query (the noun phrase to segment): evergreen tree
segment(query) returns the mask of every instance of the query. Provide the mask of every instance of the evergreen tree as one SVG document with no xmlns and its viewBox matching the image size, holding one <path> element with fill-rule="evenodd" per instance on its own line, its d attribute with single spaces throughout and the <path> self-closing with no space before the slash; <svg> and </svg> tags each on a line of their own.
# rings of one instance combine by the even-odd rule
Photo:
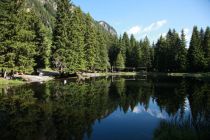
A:
<svg viewBox="0 0 210 140">
<path fill-rule="evenodd" d="M 52 42 L 51 44 L 50 30 L 45 27 L 40 21 L 37 21 L 37 23 L 35 23 L 36 39 L 36 57 L 35 55 L 36 68 L 46 68 L 50 66 L 50 61 L 49 61 L 51 53 L 51 46 Z"/>
<path fill-rule="evenodd" d="M 177 70 L 182 72 L 185 71 L 186 71 L 187 63 L 187 55 L 186 42 L 184 30 L 182 30 L 181 33 L 181 39 L 179 39 L 179 43 L 177 55 L 177 60 L 178 64 L 177 66 Z"/>
<path fill-rule="evenodd" d="M 62 73 L 62 72 L 67 71 L 68 67 L 68 63 L 73 60 L 74 54 L 76 52 L 72 52 L 69 48 L 70 48 L 70 44 L 68 36 L 68 32 L 70 21 L 71 14 L 69 10 L 70 9 L 70 5 L 68 0 L 61 0 L 57 2 L 57 10 L 55 26 L 53 33 L 53 43 L 52 50 L 53 56 L 52 58 L 54 67 Z M 75 65 L 71 65 L 72 69 L 74 69 L 73 66 Z"/>
<path fill-rule="evenodd" d="M 179 37 L 178 33 L 174 30 L 173 31 L 170 29 L 167 34 L 166 36 L 167 48 L 167 61 L 166 59 L 167 69 L 169 71 L 176 71 L 178 66 L 177 67 L 178 63 L 178 56 L 177 52 L 178 54 L 179 41 Z"/>
<path fill-rule="evenodd" d="M 14 68 L 15 66 L 15 55 L 16 55 L 13 48 L 11 47 L 12 43 L 12 37 L 14 36 L 15 32 L 14 27 L 16 26 L 17 22 L 17 18 L 15 18 L 17 13 L 18 8 L 14 8 L 16 7 L 16 2 L 18 1 L 8 1 L 4 0 L 6 1 L 0 1 L 0 39 L 0 67 L 7 67 Z"/>
<path fill-rule="evenodd" d="M 0 38 L 1 42 L 0 41 L 1 54 L 0 61 L 4 63 L 2 63 L 2 67 L 4 67 L 18 71 L 27 72 L 32 72 L 33 70 L 33 66 L 35 65 L 34 61 L 35 49 L 36 48 L 35 44 L 34 17 L 35 15 L 31 12 L 26 12 L 24 8 L 23 9 L 24 3 L 26 1 L 13 0 L 15 1 L 1 1 L 0 4 L 1 13 L 0 18 L 1 25 L 0 28 L 1 34 Z"/>
<path fill-rule="evenodd" d="M 152 66 L 151 56 L 150 51 L 150 43 L 148 38 L 146 36 L 141 46 L 142 58 L 141 57 L 142 65 L 143 66 L 149 68 L 153 67 Z"/>
<path fill-rule="evenodd" d="M 204 45 L 205 32 L 202 27 L 200 30 L 200 35 L 201 47 L 205 46 Z"/>
<path fill-rule="evenodd" d="M 136 53 L 134 48 L 137 47 L 137 43 L 135 38 L 134 35 L 131 35 L 130 40 L 130 46 L 127 48 L 126 53 L 126 66 L 129 67 L 134 67 L 135 65 L 135 58 L 133 57 L 135 54 Z"/>
<path fill-rule="evenodd" d="M 154 57 L 155 49 L 155 44 L 154 41 L 150 50 L 150 59 L 152 63 L 152 67 L 148 70 L 154 70 L 155 66 L 155 61 L 154 63 L 155 59 Z"/>
<path fill-rule="evenodd" d="M 85 34 L 85 18 L 80 8 L 73 8 L 72 10 L 72 14 L 71 18 L 70 23 L 67 29 L 68 31 L 69 48 L 68 52 L 69 56 L 68 63 L 68 67 L 69 71 L 74 72 L 87 69 L 86 68 L 85 53 L 84 46 L 85 48 L 85 40 L 84 42 Z"/>
<path fill-rule="evenodd" d="M 155 67 L 157 71 L 162 72 L 166 72 L 168 71 L 167 62 L 167 52 L 168 54 L 167 49 L 167 43 L 165 38 L 161 36 L 159 40 L 157 42 L 155 48 L 154 59 L 155 57 Z"/>
<path fill-rule="evenodd" d="M 205 59 L 207 63 L 206 71 L 210 71 L 210 27 L 207 27 L 205 33 L 203 45 L 204 55 Z"/>
<path fill-rule="evenodd" d="M 188 67 L 189 71 L 194 72 L 202 71 L 204 69 L 205 65 L 204 53 L 203 52 L 201 46 L 201 40 L 199 32 L 197 27 L 195 26 L 193 29 L 192 38 L 191 36 L 190 46 L 188 52 Z"/>
<path fill-rule="evenodd" d="M 116 62 L 116 66 L 117 68 L 121 68 L 121 69 L 125 68 L 125 65 L 123 64 L 125 64 L 123 56 L 121 52 L 119 52 L 119 54 L 117 56 Z"/>
<path fill-rule="evenodd" d="M 98 47 L 96 48 L 98 48 L 97 51 L 97 61 L 96 59 L 97 64 L 96 68 L 97 68 L 104 71 L 104 70 L 108 70 L 106 69 L 110 66 L 109 61 L 108 52 L 106 44 L 104 37 L 100 31 L 98 31 L 97 34 Z"/>
<path fill-rule="evenodd" d="M 23 10 L 22 10 L 18 16 L 19 16 L 19 18 L 16 30 L 16 34 L 14 37 L 14 46 L 16 53 L 16 64 L 19 70 L 25 72 L 32 72 L 35 65 L 34 57 L 36 54 L 36 43 L 35 39 L 36 35 L 34 28 L 35 25 L 34 24 L 36 19 L 34 18 L 35 16 L 35 14 L 31 12 L 27 12 Z"/>
<path fill-rule="evenodd" d="M 134 46 L 133 51 L 132 49 L 133 53 L 132 57 L 133 59 L 133 66 L 136 67 L 141 67 L 142 65 L 142 54 L 143 56 L 140 46 L 142 46 L 142 43 L 144 42 L 140 41 L 139 45 Z"/>
<path fill-rule="evenodd" d="M 123 56 L 125 61 L 126 59 L 127 61 L 126 54 L 127 56 L 127 51 L 130 46 L 130 40 L 128 35 L 126 32 L 123 34 L 122 41 L 123 46 L 121 47 Z"/>
<path fill-rule="evenodd" d="M 123 35 L 122 39 L 123 45 L 124 45 L 126 46 L 122 46 L 122 49 L 123 57 L 125 61 L 126 67 L 129 62 L 126 61 L 128 61 L 129 53 L 130 48 L 129 50 L 130 46 L 130 40 L 127 33 L 125 32 Z"/>
<path fill-rule="evenodd" d="M 109 57 L 110 63 L 112 67 L 116 66 L 116 62 L 119 51 L 119 41 L 117 38 L 115 41 L 109 49 Z"/>
<path fill-rule="evenodd" d="M 86 25 L 85 42 L 85 49 L 86 53 L 85 51 L 86 63 L 87 67 L 89 70 L 93 70 L 95 69 L 96 61 L 96 60 L 100 58 L 98 57 L 97 59 L 97 54 L 95 54 L 100 52 L 96 52 L 100 50 L 98 49 L 97 51 L 97 48 L 99 44 L 97 44 L 96 33 L 96 29 L 93 23 L 93 21 L 90 15 L 91 14 L 87 14 L 86 21 Z"/>
</svg>

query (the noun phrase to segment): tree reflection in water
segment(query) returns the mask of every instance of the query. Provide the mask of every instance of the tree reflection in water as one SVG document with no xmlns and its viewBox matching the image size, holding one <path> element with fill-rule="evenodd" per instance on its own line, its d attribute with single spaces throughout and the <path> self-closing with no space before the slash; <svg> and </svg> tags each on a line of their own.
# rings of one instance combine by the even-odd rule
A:
<svg viewBox="0 0 210 140">
<path fill-rule="evenodd" d="M 124 78 L 118 78 L 113 81 L 109 78 L 104 78 L 102 79 L 93 79 L 82 83 L 70 82 L 66 85 L 59 81 L 56 81 L 43 84 L 30 84 L 21 86 L 5 87 L 0 88 L 0 139 L 5 140 L 30 140 L 38 140 L 42 139 L 55 140 L 82 140 L 86 134 L 90 138 L 93 131 L 93 126 L 96 121 L 100 121 L 108 116 L 118 108 L 122 109 L 126 114 L 129 110 L 133 111 L 138 104 L 142 105 L 147 111 L 149 108 L 149 104 L 150 100 L 156 103 L 160 110 L 167 112 L 169 118 L 161 121 L 159 126 L 154 133 L 154 139 L 181 139 L 204 139 L 209 138 L 210 106 L 210 85 L 207 83 L 189 80 L 170 80 L 152 79 L 144 81 L 137 80 L 131 81 Z M 186 109 L 186 98 L 189 102 L 190 108 Z M 191 112 L 187 115 L 185 115 L 187 111 Z"/>
</svg>

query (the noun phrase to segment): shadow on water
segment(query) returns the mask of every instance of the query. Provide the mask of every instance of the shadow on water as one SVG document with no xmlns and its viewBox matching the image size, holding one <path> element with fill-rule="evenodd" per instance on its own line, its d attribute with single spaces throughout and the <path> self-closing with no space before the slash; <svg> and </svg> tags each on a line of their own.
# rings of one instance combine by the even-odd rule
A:
<svg viewBox="0 0 210 140">
<path fill-rule="evenodd" d="M 94 131 L 93 126 L 98 122 L 102 121 L 110 116 L 118 109 L 122 110 L 125 116 L 129 112 L 133 112 L 136 106 L 141 105 L 146 111 L 150 109 L 150 101 L 154 102 L 161 112 L 165 111 L 168 115 L 168 117 L 160 120 L 158 127 L 153 130 L 151 138 L 159 140 L 170 139 L 210 139 L 210 126 L 209 128 L 210 116 L 210 84 L 205 82 L 186 79 L 176 79 L 160 78 L 143 80 L 137 77 L 134 79 L 126 77 L 119 77 L 115 78 L 92 79 L 82 83 L 72 82 L 68 82 L 64 85 L 63 81 L 57 81 L 40 84 L 32 84 L 13 87 L 8 86 L 0 88 L 0 140 L 46 140 L 83 140 L 87 135 L 87 139 L 100 139 L 100 137 L 94 137 L 93 134 Z M 129 134 L 124 133 L 121 137 L 125 137 L 129 139 Z M 113 140 L 112 135 L 106 137 Z"/>
</svg>

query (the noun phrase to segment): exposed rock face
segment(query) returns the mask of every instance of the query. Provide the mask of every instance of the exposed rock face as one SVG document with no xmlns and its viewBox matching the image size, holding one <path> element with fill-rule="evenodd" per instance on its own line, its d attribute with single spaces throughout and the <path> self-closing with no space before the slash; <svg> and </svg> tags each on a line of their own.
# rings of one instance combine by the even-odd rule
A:
<svg viewBox="0 0 210 140">
<path fill-rule="evenodd" d="M 108 31 L 110 33 L 115 36 L 117 36 L 117 33 L 115 29 L 107 23 L 104 21 L 99 21 L 99 24 L 104 27 L 104 29 Z"/>
</svg>

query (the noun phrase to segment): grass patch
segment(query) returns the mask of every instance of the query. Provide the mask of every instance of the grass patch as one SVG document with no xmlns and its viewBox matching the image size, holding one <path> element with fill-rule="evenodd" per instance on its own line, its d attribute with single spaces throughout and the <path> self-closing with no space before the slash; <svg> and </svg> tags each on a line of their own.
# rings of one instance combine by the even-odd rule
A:
<svg viewBox="0 0 210 140">
<path fill-rule="evenodd" d="M 25 83 L 23 80 L 19 79 L 13 80 L 9 80 L 2 78 L 0 78 L 0 85 L 4 85 L 13 84 L 21 84 Z"/>
</svg>

